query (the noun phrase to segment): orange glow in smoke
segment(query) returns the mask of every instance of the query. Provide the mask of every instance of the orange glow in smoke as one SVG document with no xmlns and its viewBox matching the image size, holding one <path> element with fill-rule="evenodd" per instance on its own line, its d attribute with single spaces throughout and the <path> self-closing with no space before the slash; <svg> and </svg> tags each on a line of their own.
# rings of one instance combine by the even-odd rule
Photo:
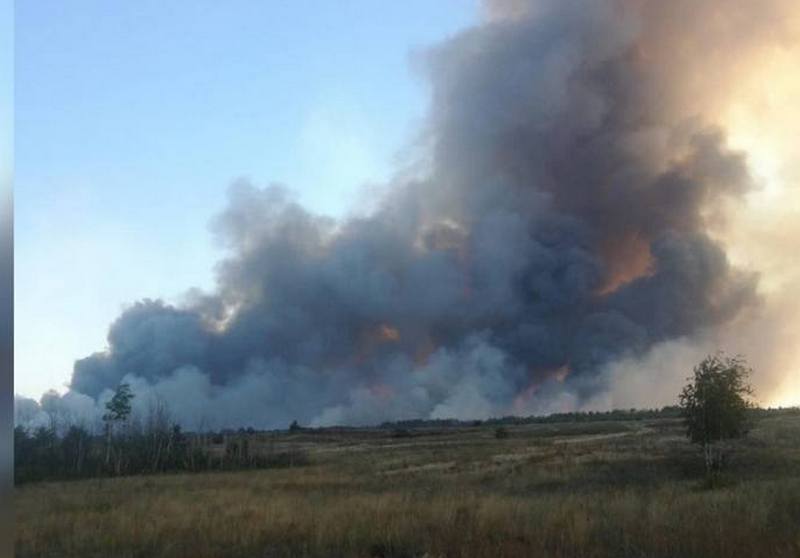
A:
<svg viewBox="0 0 800 558">
<path fill-rule="evenodd" d="M 632 234 L 616 245 L 607 247 L 603 251 L 605 261 L 609 268 L 609 272 L 603 285 L 594 293 L 600 296 L 605 296 L 614 292 L 623 286 L 650 273 L 653 262 L 648 241 L 636 234 Z"/>
<path fill-rule="evenodd" d="M 571 371 L 569 365 L 565 364 L 554 371 L 551 377 L 559 383 L 563 383 L 569 375 Z"/>
<path fill-rule="evenodd" d="M 400 335 L 399 331 L 395 328 L 389 325 L 385 324 L 381 324 L 378 331 L 378 339 L 383 342 L 396 342 L 400 340 Z"/>
<path fill-rule="evenodd" d="M 401 337 L 398 329 L 385 323 L 363 332 L 361 336 L 358 350 L 352 358 L 355 364 L 360 365 L 367 361 L 381 346 L 390 343 L 396 343 L 400 341 Z"/>
<path fill-rule="evenodd" d="M 547 371 L 536 378 L 521 392 L 515 397 L 512 405 L 512 409 L 515 413 L 522 414 L 530 411 L 527 404 L 535 395 L 539 390 L 543 384 L 550 380 L 560 383 L 564 383 L 571 372 L 570 364 L 565 364 L 557 368 Z"/>
<path fill-rule="evenodd" d="M 437 348 L 431 337 L 426 336 L 422 343 L 416 347 L 413 358 L 415 366 L 424 366 L 428 361 L 430 357 Z"/>
</svg>

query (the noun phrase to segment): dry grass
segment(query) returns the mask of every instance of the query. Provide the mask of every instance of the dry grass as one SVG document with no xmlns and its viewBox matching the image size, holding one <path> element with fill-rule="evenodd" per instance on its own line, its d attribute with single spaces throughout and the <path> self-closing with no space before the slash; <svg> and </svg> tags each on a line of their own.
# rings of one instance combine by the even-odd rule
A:
<svg viewBox="0 0 800 558">
<path fill-rule="evenodd" d="M 279 443 L 311 451 L 311 466 L 251 472 L 144 477 L 30 485 L 16 490 L 17 556 L 90 557 L 330 557 L 411 556 L 694 557 L 800 557 L 800 418 L 781 417 L 762 420 L 747 441 L 738 446 L 721 488 L 703 489 L 700 455 L 682 439 L 678 424 L 667 422 L 511 427 L 509 439 L 497 440 L 489 427 L 399 439 L 377 432 L 331 436 L 308 434 L 286 436 Z"/>
</svg>

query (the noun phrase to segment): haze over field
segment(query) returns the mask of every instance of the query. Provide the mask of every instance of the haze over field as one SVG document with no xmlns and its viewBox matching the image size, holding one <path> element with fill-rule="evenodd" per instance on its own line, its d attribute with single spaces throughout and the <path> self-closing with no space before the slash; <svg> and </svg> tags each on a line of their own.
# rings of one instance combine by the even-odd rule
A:
<svg viewBox="0 0 800 558">
<path fill-rule="evenodd" d="M 228 254 L 216 267 L 216 287 L 208 292 L 193 290 L 180 307 L 155 300 L 136 301 L 110 326 L 107 349 L 76 361 L 69 392 L 17 400 L 17 421 L 37 423 L 49 413 L 93 421 L 119 382 L 130 382 L 141 406 L 153 396 L 165 400 L 176 419 L 189 427 L 284 427 L 295 418 L 304 425 L 367 424 L 395 418 L 469 418 L 588 409 L 672 404 L 691 367 L 706 353 L 721 349 L 745 354 L 758 373 L 753 379 L 762 404 L 800 403 L 800 304 L 792 294 L 800 284 L 800 268 L 792 254 L 800 238 L 800 147 L 793 134 L 800 122 L 800 40 L 800 9 L 795 0 L 659 0 L 535 1 L 508 0 L 487 2 L 482 22 L 429 49 L 422 59 L 433 92 L 415 163 L 399 168 L 368 214 L 337 220 L 312 213 L 280 187 L 239 180 L 231 186 L 227 205 L 212 226 Z"/>
</svg>

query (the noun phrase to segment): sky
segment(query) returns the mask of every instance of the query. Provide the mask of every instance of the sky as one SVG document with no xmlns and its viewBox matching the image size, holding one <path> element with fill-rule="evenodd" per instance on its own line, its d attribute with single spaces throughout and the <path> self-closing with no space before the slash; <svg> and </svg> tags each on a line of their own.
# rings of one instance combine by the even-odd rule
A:
<svg viewBox="0 0 800 558">
<path fill-rule="evenodd" d="M 189 286 L 211 288 L 220 250 L 208 228 L 209 220 L 224 207 L 228 186 L 240 176 L 261 184 L 279 182 L 289 187 L 306 207 L 337 217 L 360 207 L 365 187 L 385 181 L 420 129 L 428 97 L 427 84 L 415 64 L 415 54 L 474 22 L 480 16 L 477 0 L 382 2 L 355 0 L 335 2 L 287 1 L 141 1 L 120 3 L 79 0 L 68 2 L 17 2 L 15 18 L 15 392 L 35 398 L 52 387 L 65 392 L 74 360 L 104 349 L 108 326 L 125 306 L 146 297 L 179 302 Z"/>
<path fill-rule="evenodd" d="M 555 342 L 542 342 L 526 324 L 540 319 L 538 289 L 517 291 L 517 278 L 577 252 L 553 247 L 555 260 L 517 244 L 550 223 L 538 210 L 551 206 L 586 222 L 604 280 L 584 293 L 605 311 L 628 294 L 639 301 L 617 309 L 656 341 L 665 330 L 647 319 L 688 325 L 629 361 L 621 357 L 596 373 L 612 387 L 596 408 L 671 401 L 694 362 L 719 349 L 744 354 L 755 367 L 760 404 L 785 405 L 800 402 L 800 298 L 800 269 L 794 256 L 800 233 L 800 109 L 800 11 L 795 0 L 710 0 L 565 2 L 561 0 L 416 0 L 404 3 L 276 1 L 110 3 L 86 0 L 44 1 L 17 4 L 15 43 L 15 392 L 35 399 L 51 387 L 65 393 L 76 359 L 82 359 L 71 396 L 99 393 L 95 384 L 137 374 L 143 379 L 186 380 L 184 365 L 197 366 L 197 388 L 228 396 L 234 412 L 242 407 L 235 395 L 257 396 L 247 381 L 215 382 L 229 370 L 258 381 L 286 375 L 304 399 L 311 392 L 328 400 L 307 402 L 327 420 L 367 421 L 335 414 L 386 409 L 386 385 L 397 388 L 392 400 L 404 403 L 418 376 L 394 372 L 379 362 L 355 360 L 356 381 L 330 381 L 332 392 L 271 361 L 296 340 L 298 361 L 323 376 L 341 344 L 330 341 L 346 335 L 356 356 L 372 341 L 416 370 L 432 354 L 457 355 L 475 363 L 498 347 L 469 345 L 488 323 L 500 326 L 490 341 L 514 357 L 508 366 L 493 365 L 512 394 L 536 393 L 541 379 L 565 378 L 563 394 L 580 387 L 582 367 L 567 353 L 540 361 L 524 351 L 562 347 L 594 347 L 579 338 L 588 330 L 545 327 Z M 598 161 L 619 161 L 626 173 L 696 178 L 692 190 L 663 186 L 636 190 L 638 202 L 615 206 L 614 198 L 636 181 L 620 181 L 587 157 L 585 130 L 602 130 L 611 127 L 598 143 Z M 364 215 L 331 232 L 323 221 L 311 220 L 320 250 L 277 250 L 297 240 L 302 211 L 286 210 L 265 185 L 286 185 L 305 209 L 332 216 Z M 496 397 L 502 390 L 464 373 L 458 358 L 442 365 L 461 379 L 465 389 L 423 385 L 425 408 L 478 391 Z M 171 324 L 171 308 L 134 302 L 158 298 L 208 322 L 212 306 L 229 314 L 194 346 L 191 333 Z M 691 265 L 663 258 L 654 230 L 667 223 L 669 231 L 700 234 L 682 238 L 689 254 L 708 247 Z M 461 297 L 474 304 L 475 318 L 453 341 L 442 341 L 433 316 L 453 326 L 448 304 L 462 317 Z M 415 280 L 380 281 L 383 306 L 363 302 L 383 264 Z M 664 301 L 678 291 L 683 300 L 703 300 L 710 308 L 690 305 L 683 321 L 645 310 L 649 302 L 678 313 L 685 306 Z M 407 262 L 387 263 L 396 252 L 376 230 L 393 231 L 424 272 Z M 576 406 L 543 392 L 521 410 Z M 216 346 L 216 339 L 256 340 L 267 331 L 274 342 Z M 554 296 L 573 286 L 556 269 L 544 277 L 558 284 Z M 636 290 L 659 284 L 657 276 L 673 287 L 651 297 Z M 615 129 L 613 117 L 639 111 L 646 115 Z M 674 222 L 647 212 L 674 203 Z M 470 286 L 447 295 L 431 288 L 456 285 L 454 277 Z M 260 288 L 273 306 L 246 305 Z M 696 292 L 677 285 L 694 268 Z M 411 322 L 389 310 L 412 305 Z M 185 296 L 192 286 L 211 294 L 202 300 Z M 407 180 L 407 169 L 426 172 L 423 180 Z M 387 375 L 375 389 L 371 366 Z M 215 237 L 208 224 L 224 211 Z M 510 306 L 483 304 L 496 294 Z M 108 326 L 119 318 L 113 339 L 107 345 Z M 339 301 L 326 326 L 323 310 Z M 507 400 L 481 413 L 508 410 Z M 521 196 L 533 206 L 503 196 L 518 191 Z M 285 388 L 263 390 L 288 400 Z M 305 276 L 324 281 L 305 289 Z M 615 389 L 640 386 L 619 398 Z"/>
<path fill-rule="evenodd" d="M 14 33 L 13 2 L 6 0 L 0 0 L 0 195 L 5 199 L 9 192 L 13 165 L 13 97 L 14 88 L 13 81 L 14 71 L 13 67 L 14 57 L 13 43 L 14 39 Z"/>
<path fill-rule="evenodd" d="M 12 214 L 11 183 L 13 164 L 13 0 L 0 0 L 0 425 L 13 424 L 13 388 L 12 322 L 13 307 L 12 284 L 13 277 L 10 267 L 13 263 Z M 0 434 L 0 476 L 8 478 L 5 472 L 11 470 L 13 465 L 11 440 L 9 436 Z M 0 521 L 6 521 L 5 510 L 0 509 Z M 6 533 L 0 527 L 0 539 L 7 540 Z M 0 543 L 0 553 L 12 551 Z M 0 493 L 5 494 L 6 485 L 0 482 Z M 8 432 L 8 427 L 1 430 Z"/>
</svg>

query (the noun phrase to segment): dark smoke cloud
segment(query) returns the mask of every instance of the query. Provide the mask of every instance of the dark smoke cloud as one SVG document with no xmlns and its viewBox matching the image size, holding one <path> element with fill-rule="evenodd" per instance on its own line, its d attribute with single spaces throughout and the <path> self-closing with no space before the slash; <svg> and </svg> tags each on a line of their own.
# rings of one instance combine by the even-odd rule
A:
<svg viewBox="0 0 800 558">
<path fill-rule="evenodd" d="M 176 416 L 188 424 L 283 426 L 295 417 L 305 423 L 365 423 L 400 417 L 482 417 L 518 411 L 548 411 L 548 398 L 565 393 L 576 406 L 608 388 L 604 368 L 613 362 L 640 356 L 657 343 L 695 336 L 728 322 L 757 302 L 755 276 L 732 267 L 720 245 L 707 232 L 708 220 L 722 201 L 739 197 L 752 186 L 743 154 L 730 150 L 705 97 L 695 96 L 699 62 L 690 61 L 688 49 L 720 64 L 731 60 L 698 50 L 728 43 L 733 56 L 749 53 L 746 39 L 738 51 L 727 42 L 743 25 L 744 2 L 730 2 L 730 23 L 703 28 L 723 4 L 718 1 L 537 2 L 531 10 L 522 2 L 493 3 L 488 20 L 431 51 L 425 61 L 434 91 L 424 143 L 429 150 L 415 178 L 398 178 L 377 210 L 369 216 L 338 222 L 309 213 L 278 187 L 259 188 L 242 180 L 231 188 L 229 205 L 213 226 L 230 255 L 218 265 L 218 290 L 196 294 L 181 308 L 146 299 L 124 312 L 110 328 L 107 350 L 76 362 L 71 390 L 102 400 L 122 380 L 132 381 L 138 393 L 164 396 Z M 782 3 L 762 5 L 752 31 L 761 35 Z"/>
</svg>

